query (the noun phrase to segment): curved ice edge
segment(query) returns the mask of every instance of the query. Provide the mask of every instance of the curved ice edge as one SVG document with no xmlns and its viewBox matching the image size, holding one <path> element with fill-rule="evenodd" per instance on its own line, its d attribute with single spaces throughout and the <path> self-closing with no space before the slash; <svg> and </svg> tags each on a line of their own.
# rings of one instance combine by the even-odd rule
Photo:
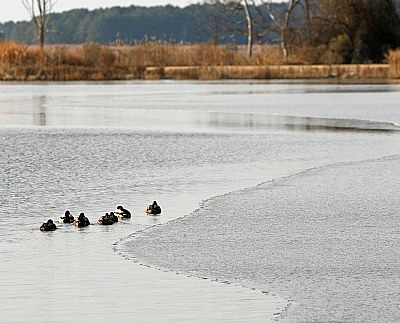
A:
<svg viewBox="0 0 400 323">
<path fill-rule="evenodd" d="M 338 129 L 347 129 L 379 131 L 400 131 L 400 124 L 392 121 L 388 121 L 368 119 L 345 118 L 316 116 L 295 115 L 291 115 L 271 114 L 270 116 L 277 118 L 279 123 L 279 119 L 291 121 L 286 124 L 295 126 L 297 125 L 301 125 L 313 127 L 320 127 Z M 260 114 L 264 116 L 269 116 L 266 114 Z"/>
<path fill-rule="evenodd" d="M 271 321 L 282 318 L 289 310 L 293 303 L 293 300 L 284 298 L 274 293 L 268 291 L 258 290 L 258 289 L 235 283 L 233 283 L 227 280 L 196 275 L 187 272 L 183 272 L 175 271 L 169 268 L 156 266 L 142 262 L 133 255 L 130 254 L 125 250 L 118 248 L 119 244 L 126 241 L 140 238 L 140 236 L 145 235 L 147 231 L 159 226 L 181 219 L 186 218 L 201 209 L 201 205 L 200 207 L 191 213 L 187 215 L 171 220 L 163 224 L 159 224 L 153 225 L 143 229 L 138 230 L 127 236 L 120 239 L 112 244 L 113 251 L 118 253 L 122 257 L 126 260 L 131 261 L 135 263 L 140 266 L 155 270 L 160 271 L 167 273 L 173 273 L 177 275 L 181 275 L 190 278 L 205 280 L 221 284 L 229 285 L 233 286 L 240 287 L 247 290 L 260 293 L 260 296 L 268 297 L 287 303 L 280 308 L 276 310 L 270 318 Z M 211 198 L 204 201 L 203 202 L 209 201 L 213 198 Z M 224 195 L 220 195 L 216 197 L 223 196 Z"/>
<path fill-rule="evenodd" d="M 182 109 L 168 109 L 168 111 L 183 113 L 210 114 L 224 116 L 230 122 L 229 117 L 236 121 L 243 121 L 242 118 L 237 119 L 237 117 L 247 116 L 258 117 L 253 120 L 253 123 L 259 126 L 282 127 L 306 128 L 318 130 L 343 130 L 366 131 L 370 131 L 395 132 L 400 131 L 400 124 L 393 121 L 368 119 L 363 119 L 340 117 L 334 117 L 313 115 L 305 115 L 270 113 L 244 112 L 244 111 L 233 112 L 212 110 L 202 111 L 194 111 Z M 166 110 L 157 108 L 152 111 L 165 112 Z M 135 109 L 139 111 L 143 109 Z"/>
<path fill-rule="evenodd" d="M 314 171 L 342 165 L 350 165 L 375 161 L 392 159 L 400 157 L 400 153 L 396 154 L 361 160 L 340 162 L 312 167 L 296 173 L 262 182 L 254 186 L 247 187 L 211 197 L 200 202 L 199 207 L 189 214 L 178 217 L 163 224 L 156 224 L 136 231 L 125 237 L 120 238 L 120 239 L 112 244 L 113 251 L 117 253 L 126 260 L 132 261 L 141 266 L 154 269 L 160 271 L 174 273 L 178 275 L 183 275 L 187 277 L 213 281 L 217 283 L 238 286 L 248 290 L 258 291 L 264 295 L 282 299 L 286 301 L 286 306 L 285 306 L 273 315 L 275 319 L 282 319 L 295 301 L 291 299 L 285 299 L 274 293 L 269 291 L 258 290 L 254 288 L 231 282 L 227 280 L 199 276 L 195 274 L 191 274 L 187 272 L 178 272 L 168 268 L 155 266 L 141 261 L 131 254 L 128 254 L 127 250 L 124 250 L 118 247 L 122 243 L 138 239 L 142 236 L 147 234 L 148 231 L 153 229 L 158 226 L 161 226 L 185 219 L 189 219 L 196 216 L 213 201 L 217 199 L 231 194 L 237 192 L 243 192 L 256 189 L 269 183 L 273 183 L 282 181 L 309 173 Z"/>
</svg>

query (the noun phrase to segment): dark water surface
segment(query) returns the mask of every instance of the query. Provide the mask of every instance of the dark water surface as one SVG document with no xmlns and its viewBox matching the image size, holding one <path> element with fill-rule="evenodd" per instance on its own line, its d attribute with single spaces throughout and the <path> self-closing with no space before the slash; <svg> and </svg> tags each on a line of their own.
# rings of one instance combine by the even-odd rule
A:
<svg viewBox="0 0 400 323">
<path fill-rule="evenodd" d="M 281 318 L 291 321 L 370 320 L 396 321 L 398 310 L 395 290 L 398 250 L 395 193 L 397 189 L 400 112 L 398 108 L 400 86 L 391 85 L 343 85 L 192 82 L 113 82 L 107 83 L 49 83 L 27 84 L 1 83 L 0 88 L 0 201 L 0 303 L 1 321 L 232 321 L 265 321 Z M 68 208 L 75 216 L 83 210 L 94 224 L 102 214 L 114 210 L 120 203 L 133 212 L 133 219 L 109 227 L 93 226 L 81 229 L 62 224 L 53 234 L 38 231 L 40 224 L 50 218 L 57 219 Z M 148 217 L 143 209 L 155 199 L 163 207 L 161 217 Z M 138 258 L 141 263 L 165 269 L 160 271 L 136 264 Z M 209 279 L 230 283 L 220 285 Z"/>
</svg>

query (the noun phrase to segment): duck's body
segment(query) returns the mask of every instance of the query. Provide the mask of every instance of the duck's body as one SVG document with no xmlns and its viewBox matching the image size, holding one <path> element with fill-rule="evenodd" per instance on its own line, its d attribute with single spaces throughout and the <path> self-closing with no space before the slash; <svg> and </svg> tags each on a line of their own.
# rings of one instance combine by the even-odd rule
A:
<svg viewBox="0 0 400 323">
<path fill-rule="evenodd" d="M 64 216 L 59 218 L 59 223 L 73 223 L 75 219 L 74 218 L 70 213 L 69 211 L 66 211 Z"/>
<path fill-rule="evenodd" d="M 131 214 L 130 211 L 129 211 L 121 206 L 118 206 L 116 211 L 112 212 L 118 215 L 118 218 L 123 219 L 129 219 L 131 218 Z"/>
<path fill-rule="evenodd" d="M 118 221 L 118 216 L 116 215 L 112 212 L 110 213 L 110 217 L 113 222 L 113 223 L 117 223 Z"/>
<path fill-rule="evenodd" d="M 70 217 L 60 217 L 59 222 L 60 223 L 72 224 L 75 220 L 76 219 L 72 216 Z"/>
<path fill-rule="evenodd" d="M 100 225 L 104 225 L 105 226 L 114 224 L 115 223 L 108 218 L 103 217 L 101 218 L 96 222 Z"/>
<path fill-rule="evenodd" d="M 161 212 L 161 207 L 156 203 L 158 202 L 154 201 L 153 204 L 149 205 L 146 210 L 146 213 L 150 215 L 159 215 Z"/>
<path fill-rule="evenodd" d="M 127 210 L 128 209 L 124 209 L 121 205 L 118 205 L 116 211 L 112 212 L 113 213 L 117 214 L 118 218 L 123 219 L 130 219 L 132 215 L 130 214 L 132 213 Z"/>
<path fill-rule="evenodd" d="M 88 219 L 86 218 L 87 219 L 82 221 L 80 220 L 74 220 L 73 225 L 77 226 L 78 227 L 85 227 L 90 225 L 90 223 Z"/>
<path fill-rule="evenodd" d="M 49 226 L 45 223 L 43 223 L 40 228 L 41 231 L 55 231 L 57 228 L 55 224 L 54 224 L 50 226 Z"/>
<path fill-rule="evenodd" d="M 129 213 L 130 214 L 126 214 L 122 213 L 124 214 L 118 214 L 118 218 L 121 219 L 130 219 L 131 218 L 131 214 Z"/>
<path fill-rule="evenodd" d="M 41 227 L 40 225 L 40 230 L 43 231 L 54 231 L 58 228 L 56 226 L 50 218 L 47 222 L 48 223 L 42 223 Z"/>
<path fill-rule="evenodd" d="M 117 222 L 118 222 L 118 217 L 112 212 L 109 214 L 107 213 L 99 219 L 97 223 L 100 225 L 111 225 Z"/>
<path fill-rule="evenodd" d="M 84 213 L 81 213 L 78 218 L 73 221 L 73 225 L 77 226 L 78 227 L 85 227 L 90 225 L 90 223 L 89 219 L 85 216 L 84 217 Z"/>
</svg>

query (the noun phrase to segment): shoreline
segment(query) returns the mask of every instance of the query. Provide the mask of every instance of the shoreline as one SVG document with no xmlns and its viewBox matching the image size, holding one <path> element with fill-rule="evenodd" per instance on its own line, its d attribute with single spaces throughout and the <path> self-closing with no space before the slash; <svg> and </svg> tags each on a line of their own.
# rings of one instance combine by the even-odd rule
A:
<svg viewBox="0 0 400 323">
<path fill-rule="evenodd" d="M 233 65 L 187 66 L 154 66 L 132 67 L 108 67 L 100 66 L 92 67 L 76 65 L 42 66 L 38 65 L 30 66 L 25 65 L 15 66 L 0 69 L 0 81 L 32 82 L 37 81 L 87 81 L 130 80 L 320 80 L 342 82 L 353 82 L 366 83 L 370 82 L 389 83 L 399 83 L 400 79 L 395 78 L 392 74 L 389 64 L 349 64 L 347 65 Z"/>
</svg>

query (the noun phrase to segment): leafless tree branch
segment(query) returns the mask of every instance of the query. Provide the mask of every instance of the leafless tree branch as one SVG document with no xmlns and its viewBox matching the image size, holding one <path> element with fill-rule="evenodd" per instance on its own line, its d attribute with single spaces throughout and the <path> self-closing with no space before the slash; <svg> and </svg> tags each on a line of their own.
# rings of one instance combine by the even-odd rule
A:
<svg viewBox="0 0 400 323">
<path fill-rule="evenodd" d="M 38 40 L 39 46 L 43 49 L 45 39 L 45 35 L 49 18 L 50 12 L 51 14 L 53 8 L 57 1 L 58 0 L 21 0 L 23 5 L 29 14 L 35 29 Z"/>
</svg>

